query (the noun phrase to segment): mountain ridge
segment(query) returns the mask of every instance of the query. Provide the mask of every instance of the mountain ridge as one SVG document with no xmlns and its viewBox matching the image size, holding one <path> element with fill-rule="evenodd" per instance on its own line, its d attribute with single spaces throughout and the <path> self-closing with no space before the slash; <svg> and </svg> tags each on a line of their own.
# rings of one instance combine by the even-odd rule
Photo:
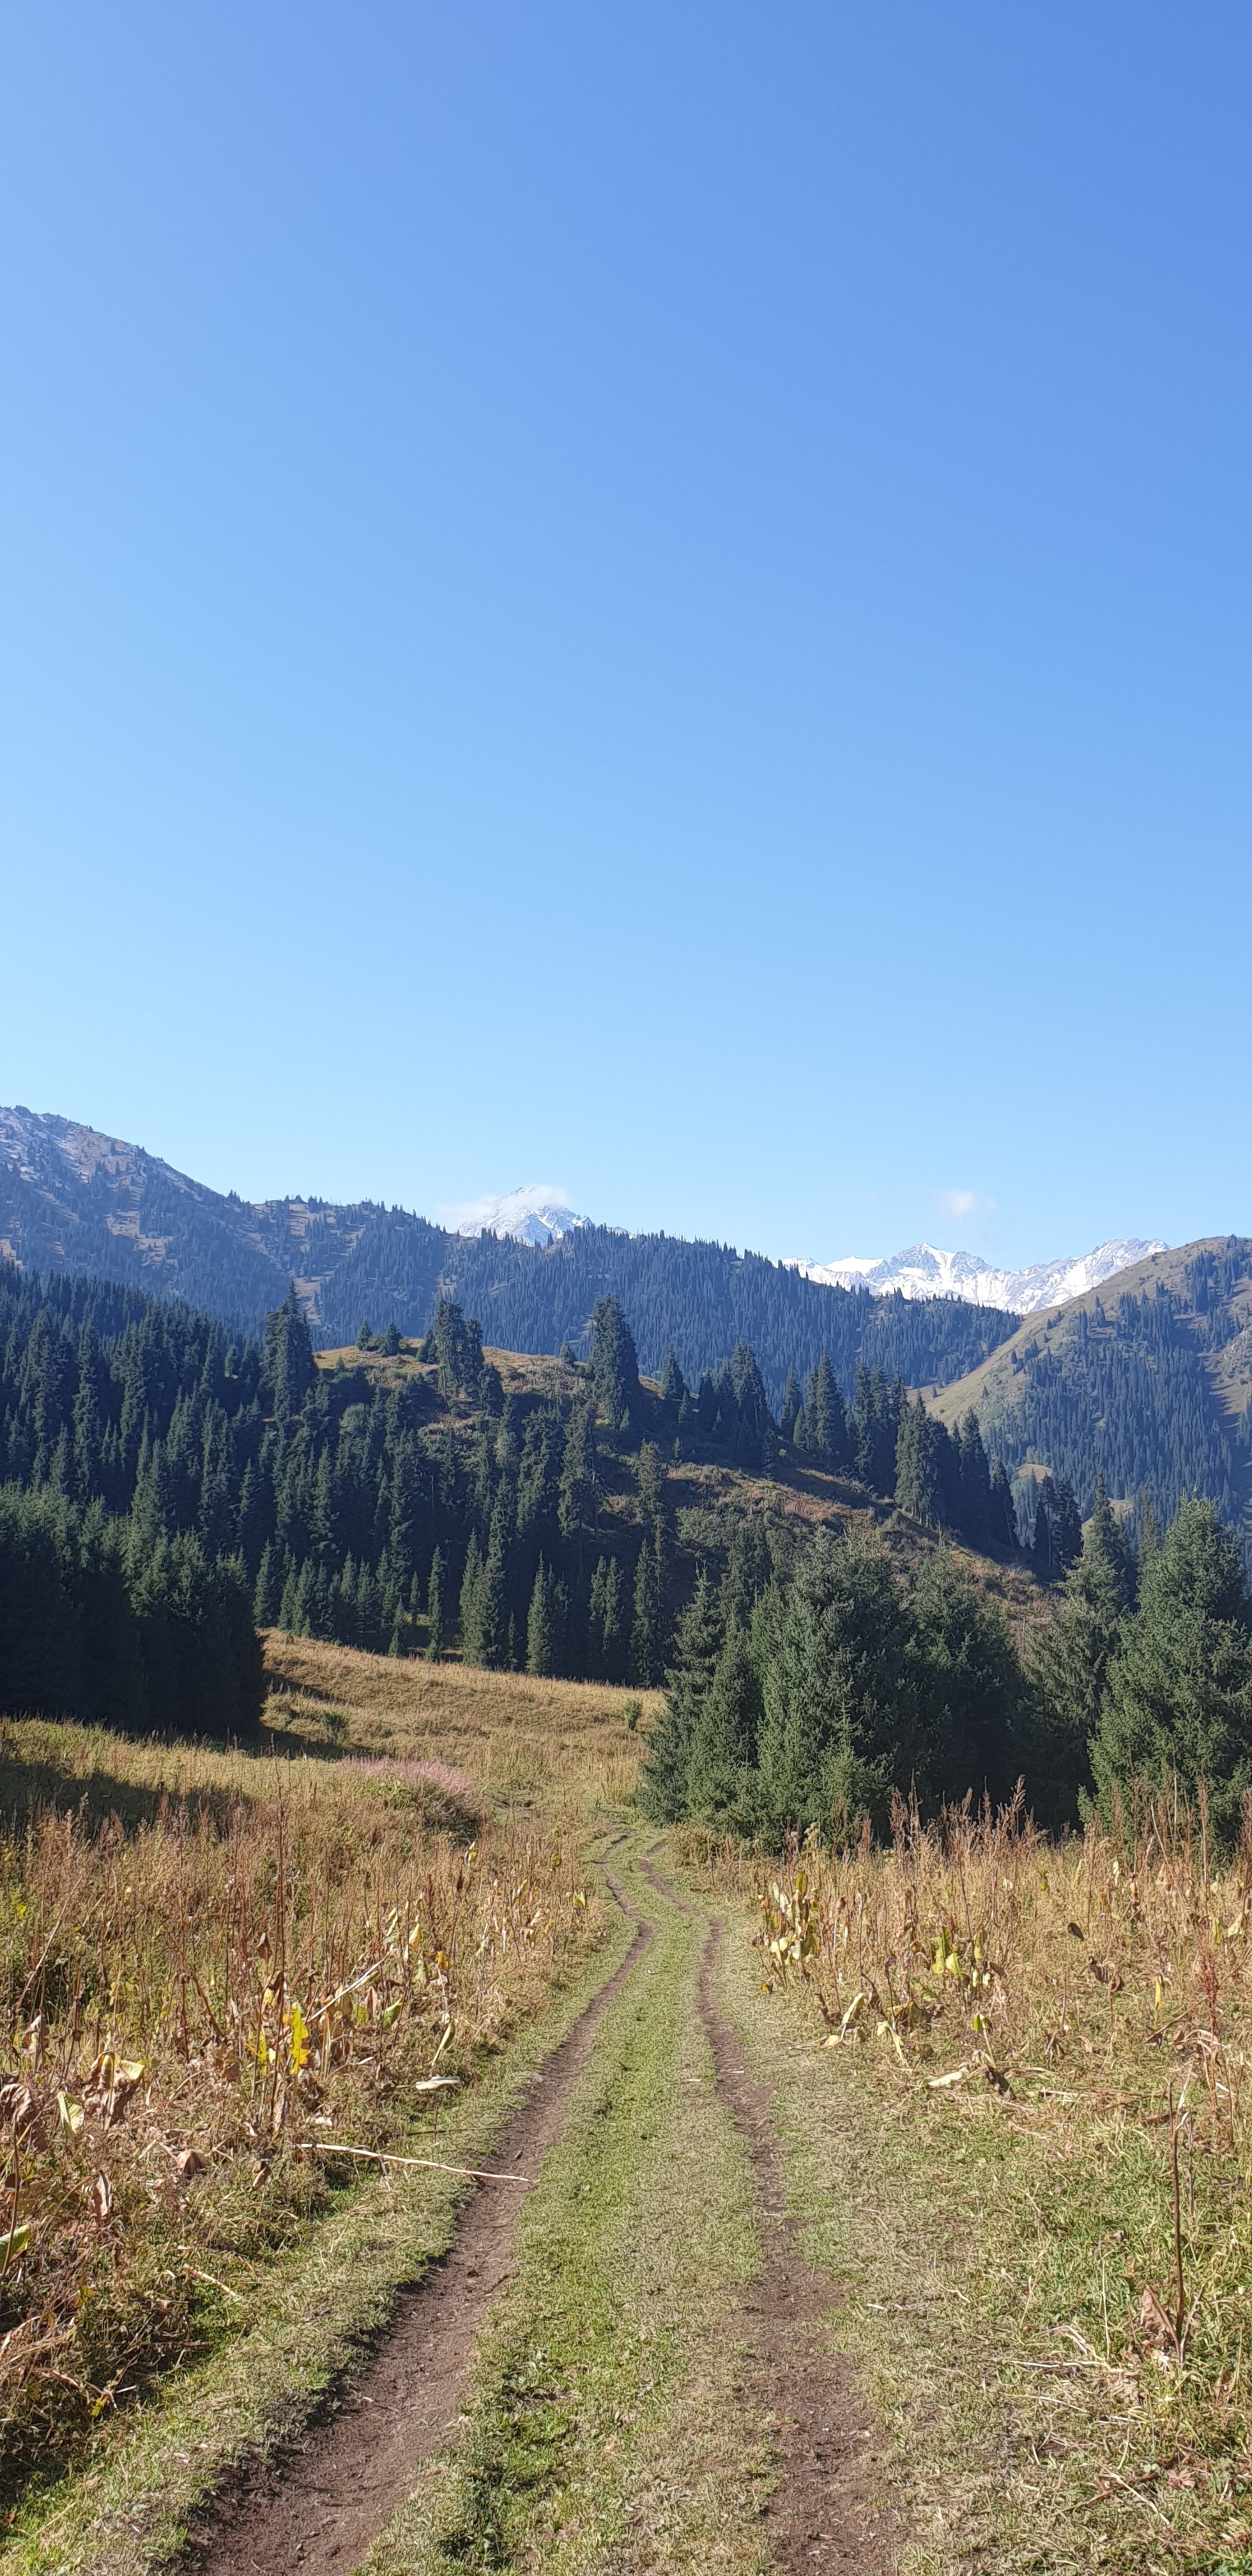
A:
<svg viewBox="0 0 1252 2576">
<path fill-rule="evenodd" d="M 1169 1248 L 1160 1239 L 1112 1238 L 1082 1256 L 1065 1256 L 1010 1271 L 995 1268 L 977 1256 L 963 1251 L 947 1251 L 922 1241 L 886 1258 L 851 1256 L 831 1263 L 795 1262 L 802 1275 L 825 1284 L 864 1288 L 875 1296 L 896 1291 L 908 1297 L 960 1296 L 964 1301 L 1025 1315 L 1082 1294 L 1146 1258 Z"/>
<path fill-rule="evenodd" d="M 861 1362 L 914 1383 L 942 1382 L 969 1369 L 1013 1328 L 1013 1317 L 956 1300 L 923 1303 L 824 1286 L 758 1254 L 660 1235 L 634 1236 L 584 1223 L 539 1246 L 494 1233 L 459 1236 L 397 1207 L 365 1201 L 340 1206 L 313 1196 L 255 1203 L 207 1188 L 145 1150 L 75 1121 L 18 1108 L 0 1110 L 0 1254 L 37 1273 L 69 1271 L 179 1299 L 215 1314 L 228 1328 L 256 1332 L 294 1280 L 317 1343 L 332 1348 L 354 1340 L 362 1320 L 406 1334 L 424 1334 L 439 1296 L 456 1297 L 498 1347 L 549 1353 L 586 1349 L 597 1299 L 616 1294 L 632 1320 L 643 1368 L 657 1375 L 671 1345 L 692 1384 L 745 1341 L 756 1351 L 771 1404 L 780 1404 L 789 1370 L 804 1381 L 825 1348 L 848 1392 Z"/>
<path fill-rule="evenodd" d="M 972 1409 L 985 1442 L 1003 1457 L 1007 1468 L 1071 1480 L 1083 1512 L 1090 1509 L 1097 1473 L 1111 1497 L 1135 1509 L 1142 1491 L 1163 1524 L 1193 1490 L 1207 1494 L 1252 1545 L 1252 1238 L 1216 1236 L 1154 1254 L 1085 1294 L 1030 1315 L 970 1373 L 926 1394 L 929 1407 L 950 1430 Z"/>
</svg>

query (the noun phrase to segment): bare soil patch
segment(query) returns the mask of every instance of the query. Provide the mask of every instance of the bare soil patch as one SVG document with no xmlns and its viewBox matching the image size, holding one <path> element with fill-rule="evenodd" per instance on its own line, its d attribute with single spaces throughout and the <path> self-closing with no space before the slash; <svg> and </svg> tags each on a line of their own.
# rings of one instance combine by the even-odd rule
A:
<svg viewBox="0 0 1252 2576">
<path fill-rule="evenodd" d="M 526 2174 L 528 2184 L 482 2183 L 466 2205 L 451 2246 L 414 2286 L 401 2290 L 388 2327 L 365 2364 L 279 2457 L 250 2466 L 193 2533 L 182 2566 L 200 2576 L 338 2576 L 355 2566 L 396 2507 L 411 2493 L 422 2465 L 445 2451 L 456 2427 L 475 2346 L 489 2307 L 511 2275 L 518 2212 L 546 2154 L 560 2134 L 569 2095 L 590 2053 L 601 2016 L 636 1966 L 653 1933 L 609 1871 L 604 1872 L 615 1899 L 638 1924 L 628 1955 L 537 2075 L 532 2096 L 507 2122 L 492 2151 L 491 2170 Z"/>
</svg>

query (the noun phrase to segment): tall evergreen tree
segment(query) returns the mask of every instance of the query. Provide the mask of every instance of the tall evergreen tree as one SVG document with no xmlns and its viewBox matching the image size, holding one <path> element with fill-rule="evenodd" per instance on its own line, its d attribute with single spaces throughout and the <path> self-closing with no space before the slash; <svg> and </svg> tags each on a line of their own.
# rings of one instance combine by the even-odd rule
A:
<svg viewBox="0 0 1252 2576">
<path fill-rule="evenodd" d="M 528 1612 L 526 1669 L 530 1674 L 541 1677 L 551 1676 L 558 1669 L 559 1645 L 556 1582 L 541 1556 L 536 1571 Z"/>
<path fill-rule="evenodd" d="M 437 1546 L 433 1552 L 427 1588 L 427 1633 L 426 1659 L 432 1662 L 441 1660 L 445 1647 L 445 1591 L 446 1569 L 442 1550 Z"/>
<path fill-rule="evenodd" d="M 1081 1556 L 1065 1573 L 1061 1608 L 1040 1637 L 1034 1661 L 1034 1678 L 1039 1699 L 1039 1720 L 1031 1765 L 1033 1801 L 1045 1821 L 1059 1824 L 1075 1817 L 1079 1795 L 1091 1787 L 1089 1744 L 1098 1729 L 1110 1665 L 1119 1651 L 1133 1600 L 1133 1575 L 1128 1547 L 1099 1479 L 1094 1512 L 1084 1532 Z"/>
<path fill-rule="evenodd" d="M 293 1282 L 283 1303 L 267 1317 L 263 1343 L 262 1388 L 276 1421 L 287 1422 L 297 1415 L 315 1383 L 316 1370 L 308 1324 Z"/>
<path fill-rule="evenodd" d="M 631 1331 L 616 1296 L 599 1298 L 593 1312 L 591 1368 L 596 1397 L 612 1430 L 628 1429 L 635 1416 L 639 1401 L 638 1360 Z"/>
<path fill-rule="evenodd" d="M 713 1592 L 702 1569 L 692 1598 L 680 1617 L 676 1632 L 674 1657 L 662 1712 L 652 1735 L 640 1776 L 638 1797 L 645 1813 L 658 1822 L 673 1822 L 688 1814 L 688 1767 L 695 1720 L 711 1683 L 722 1640 L 721 1622 Z"/>
<path fill-rule="evenodd" d="M 1090 1750 L 1100 1808 L 1109 1817 L 1117 1801 L 1129 1812 L 1137 1779 L 1156 1792 L 1171 1793 L 1176 1782 L 1184 1798 L 1195 1799 L 1204 1784 L 1214 1832 L 1229 1841 L 1237 1827 L 1243 1795 L 1252 1785 L 1252 1616 L 1236 1542 L 1209 1501 L 1184 1503 L 1142 1576 L 1140 1603 L 1110 1668 L 1100 1722 Z"/>
<path fill-rule="evenodd" d="M 686 1812 L 694 1821 L 731 1832 L 750 1833 L 757 1827 L 760 1811 L 757 1750 L 762 1714 L 762 1687 L 747 1633 L 736 1623 L 730 1625 L 706 1690 L 693 1712 L 687 1765 Z"/>
<path fill-rule="evenodd" d="M 998 1805 L 1010 1798 L 1027 1756 L 1028 1699 L 1022 1670 L 1000 1606 L 989 1600 L 956 1561 L 945 1544 L 929 1555 L 919 1575 L 912 1602 L 910 1657 L 914 1700 L 918 1713 L 917 1788 L 933 1810 L 946 1801 L 959 1804 L 969 1792 L 980 1805 L 985 1795 Z"/>
<path fill-rule="evenodd" d="M 787 1375 L 779 1418 L 779 1428 L 781 1437 L 788 1442 L 792 1441 L 798 1416 L 801 1410 L 801 1395 L 794 1368 L 789 1368 Z"/>
<path fill-rule="evenodd" d="M 939 1428 L 920 1400 L 916 1404 L 906 1402 L 901 1409 L 897 1434 L 894 1497 L 897 1507 L 930 1526 L 940 1520 Z"/>
<path fill-rule="evenodd" d="M 782 1613 L 778 1648 L 765 1675 L 760 1767 L 763 1808 L 776 1829 L 857 1825 L 865 1813 L 880 1827 L 886 1820 L 892 1785 L 907 1786 L 915 1766 L 916 1736 L 908 1618 L 886 1551 L 871 1539 L 834 1541 L 819 1531 L 790 1588 Z"/>
</svg>

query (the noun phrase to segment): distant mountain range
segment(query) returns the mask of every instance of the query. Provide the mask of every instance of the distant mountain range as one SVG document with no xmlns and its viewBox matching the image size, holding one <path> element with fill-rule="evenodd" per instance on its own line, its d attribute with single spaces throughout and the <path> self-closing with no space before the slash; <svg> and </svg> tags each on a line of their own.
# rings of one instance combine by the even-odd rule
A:
<svg viewBox="0 0 1252 2576">
<path fill-rule="evenodd" d="M 968 1302 L 1026 1315 L 1085 1293 L 1114 1275 L 1167 1248 L 1161 1240 L 1113 1239 L 1078 1257 L 1064 1257 L 1016 1270 L 997 1270 L 978 1257 L 962 1251 L 946 1251 L 922 1242 L 887 1258 L 849 1257 L 825 1264 L 802 1260 L 794 1263 L 804 1276 L 824 1284 L 866 1288 L 874 1296 L 897 1292 L 912 1299 L 954 1295 Z"/>
<path fill-rule="evenodd" d="M 1015 1270 L 997 1269 L 975 1255 L 919 1243 L 887 1258 L 850 1256 L 826 1264 L 798 1258 L 783 1263 L 818 1284 L 865 1290 L 875 1296 L 897 1293 L 913 1300 L 952 1296 L 973 1304 L 1024 1315 L 1086 1292 L 1126 1268 L 1166 1248 L 1162 1240 L 1110 1239 L 1083 1256 L 1066 1256 Z M 464 1237 L 491 1234 L 536 1246 L 546 1246 L 595 1221 L 574 1211 L 561 1189 L 538 1182 L 441 1211 L 449 1226 Z"/>
<path fill-rule="evenodd" d="M 487 1344 L 519 1351 L 585 1353 L 596 1299 L 615 1293 L 629 1316 L 645 1373 L 657 1374 L 671 1345 L 692 1384 L 746 1340 L 755 1350 L 771 1403 L 779 1405 L 789 1368 L 803 1380 L 825 1350 L 849 1392 L 860 1360 L 914 1384 L 939 1384 L 976 1366 L 1014 1327 L 1014 1317 L 961 1300 L 906 1301 L 806 1280 L 797 1269 L 721 1245 L 623 1233 L 576 1218 L 559 1193 L 535 1186 L 455 1212 L 462 1234 L 400 1209 L 364 1202 L 338 1206 L 308 1195 L 256 1204 L 207 1188 L 139 1147 L 64 1118 L 17 1108 L 0 1111 L 0 1253 L 30 1271 L 83 1273 L 184 1301 L 253 1332 L 295 1279 L 318 1346 L 334 1348 L 354 1340 L 361 1322 L 424 1333 L 439 1295 L 455 1296 L 480 1321 Z"/>
<path fill-rule="evenodd" d="M 613 1293 L 631 1321 L 644 1374 L 657 1376 L 671 1344 L 691 1385 L 745 1341 L 752 1346 L 776 1413 L 789 1370 L 803 1383 L 825 1348 L 848 1394 L 862 1365 L 921 1389 L 947 1424 L 977 1412 L 988 1449 L 1001 1455 L 1023 1489 L 1046 1473 L 1071 1479 L 1085 1512 L 1097 1474 L 1133 1513 L 1144 1491 L 1162 1519 L 1192 1490 L 1211 1495 L 1252 1546 L 1252 1242 L 1233 1237 L 1146 1253 L 1124 1241 L 1035 1272 L 1003 1273 L 921 1245 L 885 1264 L 785 1264 L 719 1244 L 619 1232 L 575 1216 L 559 1191 L 530 1187 L 456 1212 L 465 1234 L 369 1201 L 340 1207 L 310 1196 L 255 1204 L 206 1188 L 140 1148 L 65 1118 L 0 1109 L 0 1254 L 28 1272 L 88 1275 L 177 1299 L 215 1315 L 227 1329 L 255 1330 L 295 1280 L 318 1345 L 333 1349 L 355 1340 L 360 1323 L 424 1333 L 440 1295 L 457 1297 L 491 1346 L 517 1351 L 586 1353 L 595 1300 Z M 1025 1318 L 985 1303 L 995 1293 L 1033 1303 Z"/>
</svg>

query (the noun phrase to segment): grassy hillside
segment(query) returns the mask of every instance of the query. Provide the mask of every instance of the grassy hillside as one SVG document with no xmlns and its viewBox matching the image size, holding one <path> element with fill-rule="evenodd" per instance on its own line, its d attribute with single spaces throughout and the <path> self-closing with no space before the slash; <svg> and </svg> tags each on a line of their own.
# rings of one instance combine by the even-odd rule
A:
<svg viewBox="0 0 1252 2576">
<path fill-rule="evenodd" d="M 1032 1316 L 973 1372 L 927 1395 L 933 1411 L 950 1428 L 972 1407 L 985 1440 L 1013 1470 L 1035 1465 L 1072 1481 L 1084 1511 L 1089 1510 L 1098 1473 L 1110 1494 L 1134 1505 L 1146 1494 L 1161 1522 L 1171 1517 L 1183 1496 L 1196 1491 L 1214 1500 L 1228 1521 L 1248 1527 L 1252 1442 L 1252 1240 L 1225 1236 L 1154 1255 L 1094 1291 Z"/>
</svg>

